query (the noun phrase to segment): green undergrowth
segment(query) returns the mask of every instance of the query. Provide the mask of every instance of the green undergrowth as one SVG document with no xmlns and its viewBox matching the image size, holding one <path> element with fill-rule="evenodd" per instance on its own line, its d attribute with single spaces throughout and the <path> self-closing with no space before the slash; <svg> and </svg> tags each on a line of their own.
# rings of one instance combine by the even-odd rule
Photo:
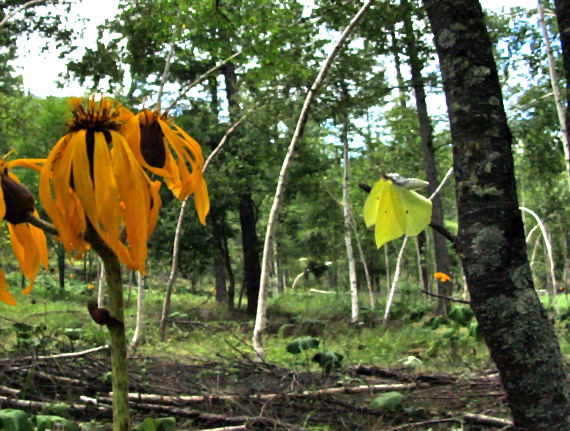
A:
<svg viewBox="0 0 570 431">
<path fill-rule="evenodd" d="M 410 371 L 469 372 L 492 366 L 486 347 L 482 341 L 474 320 L 467 306 L 455 306 L 450 318 L 434 317 L 435 301 L 424 298 L 413 286 L 404 282 L 394 302 L 388 323 L 383 325 L 384 303 L 380 294 L 375 309 L 371 310 L 367 293 L 360 296 L 362 322 L 350 324 L 350 296 L 344 293 L 322 293 L 306 290 L 288 291 L 269 300 L 268 323 L 265 338 L 266 362 L 303 371 L 327 371 L 317 362 L 309 360 L 319 353 L 323 356 L 334 353 L 342 357 L 339 367 L 357 366 L 361 364 L 404 368 Z M 146 322 L 143 341 L 137 354 L 190 361 L 238 361 L 255 358 L 251 343 L 253 320 L 243 312 L 229 312 L 225 305 L 217 304 L 210 290 L 190 294 L 184 280 L 177 282 L 172 299 L 171 318 L 167 342 L 159 341 L 159 322 L 166 279 L 148 279 L 145 295 Z M 6 355 L 34 351 L 38 354 L 79 350 L 105 344 L 109 339 L 106 331 L 90 319 L 86 306 L 87 301 L 96 297 L 96 289 L 78 278 L 68 279 L 64 292 L 58 287 L 55 274 L 41 274 L 31 295 L 17 295 L 18 307 L 0 304 L 0 346 Z M 554 317 L 564 353 L 570 356 L 570 316 L 565 313 L 567 305 L 561 296 L 559 315 Z M 127 340 L 133 337 L 136 314 L 136 291 L 125 292 Z M 287 351 L 287 346 L 303 337 L 310 337 L 318 341 L 318 347 L 298 356 Z M 12 283 L 20 280 L 11 275 Z"/>
</svg>

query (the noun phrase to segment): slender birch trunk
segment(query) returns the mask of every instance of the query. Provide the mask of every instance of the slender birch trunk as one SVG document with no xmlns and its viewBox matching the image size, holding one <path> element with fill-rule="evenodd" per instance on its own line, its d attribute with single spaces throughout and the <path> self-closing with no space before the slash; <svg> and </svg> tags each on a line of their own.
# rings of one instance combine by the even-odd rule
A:
<svg viewBox="0 0 570 431">
<path fill-rule="evenodd" d="M 566 169 L 569 185 L 570 187 L 570 146 L 566 121 L 566 110 L 561 98 L 560 90 L 558 86 L 558 76 L 556 70 L 555 63 L 551 47 L 550 40 L 544 14 L 544 8 L 541 0 L 538 0 L 538 4 L 539 20 L 541 27 L 545 44 L 548 62 L 551 85 L 553 91 L 558 118 L 560 127 L 561 137 L 564 152 Z"/>
<path fill-rule="evenodd" d="M 187 197 L 182 203 L 179 214 L 177 225 L 175 232 L 173 248 L 172 263 L 171 271 L 169 277 L 166 288 L 165 297 L 162 310 L 160 325 L 160 340 L 165 342 L 166 337 L 171 298 L 172 292 L 178 269 L 178 262 L 179 246 L 182 230 L 182 226 L 185 215 L 185 209 L 187 205 L 188 199 Z"/>
<path fill-rule="evenodd" d="M 365 257 L 362 247 L 361 241 L 360 241 L 356 222 L 353 215 L 351 213 L 351 224 L 353 231 L 359 254 L 365 275 L 367 285 L 367 289 L 369 294 L 370 309 L 373 310 L 375 309 L 375 301 L 373 292 L 372 287 L 372 283 Z"/>
<path fill-rule="evenodd" d="M 550 275 L 552 282 L 555 287 L 556 284 L 556 280 L 554 262 L 552 251 L 551 243 L 549 240 L 548 234 L 545 226 L 542 221 L 535 212 L 527 208 L 523 207 L 519 207 L 519 209 L 532 215 L 538 224 L 544 241 L 546 250 L 546 254 L 548 258 Z"/>
<path fill-rule="evenodd" d="M 399 278 L 404 251 L 408 241 L 409 236 L 405 235 L 404 239 L 397 258 L 395 271 L 394 273 L 394 277 L 389 293 L 387 301 L 384 315 L 383 320 L 384 327 L 387 324 L 392 303 L 395 292 Z"/>
<path fill-rule="evenodd" d="M 104 308 L 104 304 L 105 292 L 104 288 L 106 283 L 106 278 L 105 267 L 102 261 L 100 259 L 99 261 L 99 265 L 98 288 L 97 301 L 99 309 L 100 308 Z"/>
<path fill-rule="evenodd" d="M 292 140 L 289 146 L 280 172 L 275 195 L 270 212 L 267 227 L 264 244 L 259 294 L 255 325 L 253 335 L 253 346 L 258 356 L 265 357 L 262 337 L 266 322 L 266 311 L 267 289 L 269 280 L 270 256 L 279 213 L 284 194 L 286 180 L 291 162 L 297 143 L 301 140 L 308 117 L 311 104 L 322 84 L 336 56 L 343 46 L 348 37 L 374 2 L 374 0 L 368 0 L 350 22 L 329 54 L 307 96 L 300 114 Z"/>
<path fill-rule="evenodd" d="M 137 310 L 135 330 L 130 346 L 131 351 L 131 355 L 134 355 L 138 346 L 142 340 L 144 323 L 144 293 L 145 277 L 139 272 L 137 275 Z"/>
<path fill-rule="evenodd" d="M 390 292 L 390 282 L 391 278 L 390 269 L 390 263 L 388 249 L 388 244 L 385 244 L 383 248 L 384 248 L 384 253 L 386 272 L 386 292 Z"/>
<path fill-rule="evenodd" d="M 351 323 L 358 323 L 359 317 L 358 290 L 354 254 L 351 237 L 351 211 L 349 195 L 350 177 L 349 137 L 348 135 L 349 119 L 347 114 L 343 112 L 343 122 L 341 134 L 341 138 L 343 143 L 343 162 L 344 166 L 343 185 L 343 199 L 342 204 L 344 220 L 344 233 L 348 267 L 349 273 L 349 279 L 351 299 Z M 341 83 L 342 100 L 348 100 L 348 92 L 344 84 Z"/>
</svg>

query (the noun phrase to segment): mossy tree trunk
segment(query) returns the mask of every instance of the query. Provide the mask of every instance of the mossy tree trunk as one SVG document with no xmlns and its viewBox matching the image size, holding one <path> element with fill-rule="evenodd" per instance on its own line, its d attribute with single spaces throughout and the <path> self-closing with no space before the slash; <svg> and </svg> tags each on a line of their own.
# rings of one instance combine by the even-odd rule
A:
<svg viewBox="0 0 570 431">
<path fill-rule="evenodd" d="M 491 42 L 486 30 L 482 8 L 476 0 L 424 0 L 439 58 L 451 127 L 459 227 L 456 246 L 462 262 L 473 308 L 491 355 L 499 370 L 517 430 L 553 431 L 570 429 L 570 406 L 567 381 L 559 345 L 552 325 L 535 292 L 527 256 L 522 218 L 517 198 L 511 143 L 512 139 L 505 114 L 496 66 L 493 59 Z"/>
</svg>

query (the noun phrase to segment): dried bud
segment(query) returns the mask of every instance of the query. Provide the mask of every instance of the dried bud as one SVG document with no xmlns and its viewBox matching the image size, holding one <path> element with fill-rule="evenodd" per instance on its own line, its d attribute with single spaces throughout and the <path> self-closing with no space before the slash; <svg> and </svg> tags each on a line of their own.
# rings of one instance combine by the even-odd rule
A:
<svg viewBox="0 0 570 431">
<path fill-rule="evenodd" d="M 33 213 L 35 204 L 34 198 L 30 191 L 26 187 L 9 177 L 5 172 L 1 174 L 1 180 L 0 180 L 6 208 L 4 219 L 12 224 L 18 224 L 26 222 L 28 219 L 29 214 Z"/>
<path fill-rule="evenodd" d="M 141 123 L 140 126 L 140 148 L 141 154 L 147 164 L 156 168 L 163 168 L 166 162 L 166 151 L 163 140 L 164 138 L 164 134 L 158 122 L 159 121 L 150 121 L 145 124 Z"/>
</svg>

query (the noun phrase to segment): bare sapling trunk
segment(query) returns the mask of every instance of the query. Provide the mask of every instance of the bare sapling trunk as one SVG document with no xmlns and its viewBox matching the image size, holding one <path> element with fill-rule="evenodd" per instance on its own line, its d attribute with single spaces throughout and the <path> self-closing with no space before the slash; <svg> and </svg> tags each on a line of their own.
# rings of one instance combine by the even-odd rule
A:
<svg viewBox="0 0 570 431">
<path fill-rule="evenodd" d="M 297 143 L 301 140 L 308 117 L 311 104 L 322 84 L 336 56 L 343 46 L 349 36 L 375 0 L 368 0 L 361 8 L 343 32 L 325 61 L 305 100 L 292 140 L 289 146 L 280 172 L 275 195 L 269 215 L 264 244 L 259 293 L 256 321 L 253 333 L 253 347 L 259 357 L 263 358 L 265 355 L 262 338 L 266 323 L 266 311 L 267 289 L 269 282 L 270 258 L 278 217 L 283 199 L 286 180 L 290 166 Z"/>
<path fill-rule="evenodd" d="M 541 0 L 538 0 L 538 5 L 539 19 L 545 44 L 549 68 L 549 73 L 559 122 L 560 130 L 560 136 L 563 146 L 564 155 L 567 174 L 569 185 L 570 187 L 570 146 L 566 121 L 566 109 L 562 101 L 560 90 L 558 84 L 559 80 L 556 70 L 555 61 L 552 52 L 550 40 L 544 14 L 544 8 Z"/>
<path fill-rule="evenodd" d="M 102 261 L 101 262 L 98 258 L 99 264 L 98 284 L 97 297 L 98 308 L 104 308 L 105 289 L 106 279 L 105 267 Z"/>
<path fill-rule="evenodd" d="M 368 267 L 362 247 L 358 232 L 356 220 L 355 220 L 353 215 L 351 213 L 351 224 L 358 250 L 361 261 L 365 275 L 369 297 L 370 309 L 373 310 L 375 309 L 375 302 L 374 295 L 372 287 L 372 283 Z"/>
<path fill-rule="evenodd" d="M 545 226 L 542 221 L 535 212 L 527 208 L 523 207 L 518 207 L 523 211 L 528 213 L 533 216 L 537 223 L 539 227 L 544 241 L 546 254 L 549 267 L 550 278 L 552 281 L 553 286 L 556 286 L 555 266 L 553 256 L 551 243 Z"/>
<path fill-rule="evenodd" d="M 135 330 L 130 346 L 131 352 L 131 356 L 135 354 L 137 348 L 141 341 L 143 336 L 144 320 L 144 293 L 145 277 L 139 272 L 137 275 L 137 309 Z"/>
<path fill-rule="evenodd" d="M 185 215 L 185 211 L 188 201 L 188 197 L 182 202 L 174 237 L 171 271 L 169 277 L 166 288 L 165 297 L 161 314 L 160 329 L 160 340 L 165 342 L 167 331 L 168 319 L 170 308 L 171 297 L 174 284 L 175 283 L 178 269 L 178 261 L 180 240 L 182 232 L 182 227 Z M 227 130 L 217 147 L 214 149 L 205 162 L 202 171 L 204 173 L 213 157 L 221 150 L 222 146 L 233 132 L 245 119 L 249 111 Z"/>
<path fill-rule="evenodd" d="M 389 293 L 384 314 L 383 321 L 384 326 L 387 324 L 392 303 L 399 278 L 401 269 L 401 265 L 403 260 L 404 251 L 408 241 L 409 236 L 405 236 L 398 255 L 395 268 L 394 277 Z"/>
<path fill-rule="evenodd" d="M 350 177 L 349 137 L 348 134 L 349 120 L 348 115 L 343 114 L 342 136 L 343 148 L 343 163 L 344 167 L 343 184 L 343 198 L 342 202 L 344 226 L 344 233 L 348 267 L 349 273 L 349 278 L 351 301 L 351 322 L 354 323 L 358 322 L 359 318 L 358 290 L 357 286 L 356 267 L 351 237 L 351 211 L 349 195 Z M 348 98 L 348 90 L 341 84 L 343 97 L 344 101 Z"/>
</svg>

